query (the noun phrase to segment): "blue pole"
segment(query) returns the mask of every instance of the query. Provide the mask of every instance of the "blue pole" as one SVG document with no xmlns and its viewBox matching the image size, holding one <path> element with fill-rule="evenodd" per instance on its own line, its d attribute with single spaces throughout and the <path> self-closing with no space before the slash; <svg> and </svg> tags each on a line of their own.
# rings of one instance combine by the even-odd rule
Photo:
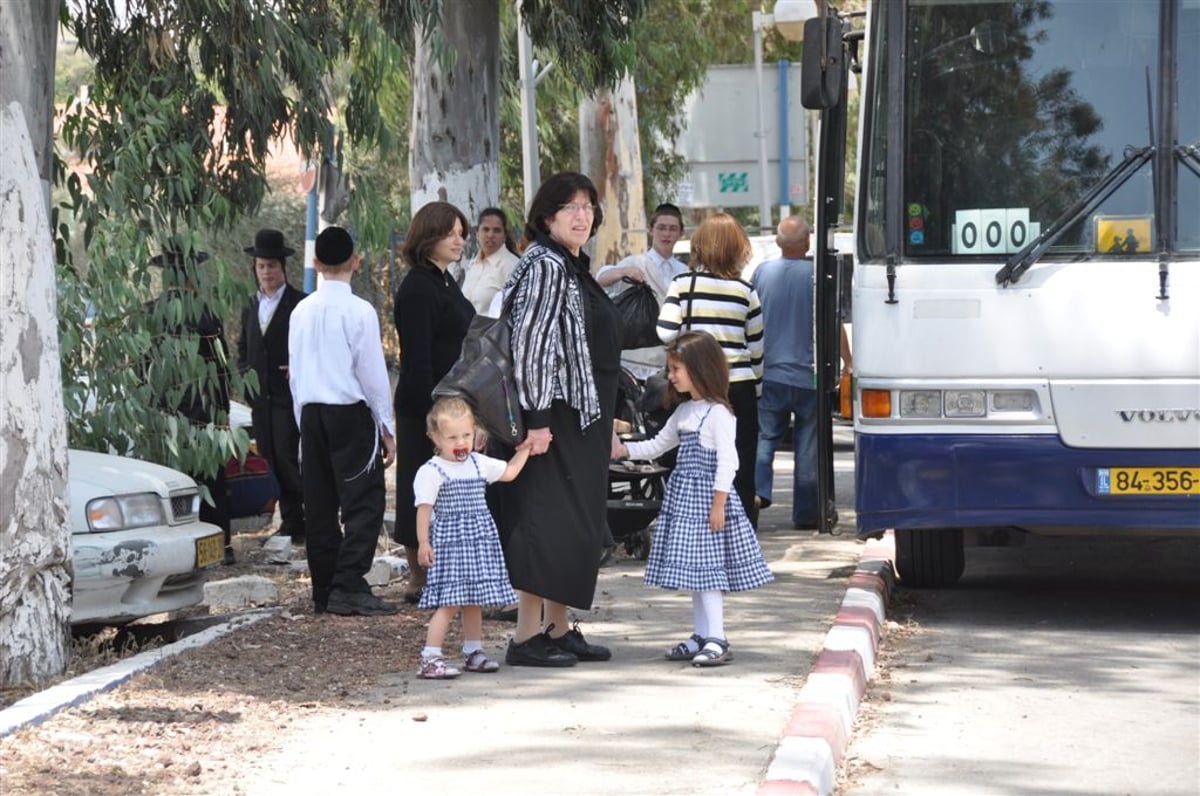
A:
<svg viewBox="0 0 1200 796">
<path fill-rule="evenodd" d="M 779 196 L 778 205 L 787 206 L 791 205 L 789 186 L 790 173 L 789 132 L 789 106 L 788 75 L 790 63 L 786 60 L 781 60 L 777 63 L 778 73 L 779 128 L 780 151 L 779 156 Z"/>
<path fill-rule="evenodd" d="M 315 252 L 315 241 L 317 234 L 318 197 L 317 192 L 317 180 L 313 180 L 313 186 L 308 193 L 307 200 L 306 231 L 304 257 L 304 279 L 303 288 L 306 293 L 313 293 L 316 288 L 316 273 L 314 264 Z"/>
</svg>

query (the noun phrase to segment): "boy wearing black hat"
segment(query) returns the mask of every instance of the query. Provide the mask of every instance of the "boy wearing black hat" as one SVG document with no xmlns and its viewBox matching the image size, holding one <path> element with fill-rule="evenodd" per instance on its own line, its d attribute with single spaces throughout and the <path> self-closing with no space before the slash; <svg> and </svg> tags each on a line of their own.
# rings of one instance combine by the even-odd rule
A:
<svg viewBox="0 0 1200 796">
<path fill-rule="evenodd" d="M 254 245 L 243 250 L 251 256 L 258 290 L 255 301 L 243 311 L 237 352 L 239 372 L 253 370 L 257 376 L 259 389 L 251 404 L 253 429 L 258 451 L 269 463 L 280 487 L 279 507 L 281 520 L 278 534 L 288 536 L 294 544 L 304 543 L 306 535 L 302 484 L 299 465 L 300 438 L 288 378 L 288 337 L 292 312 L 306 294 L 288 284 L 286 277 L 286 258 L 295 252 L 287 246 L 282 231 L 263 228 L 255 234 Z"/>
<path fill-rule="evenodd" d="M 351 294 L 350 279 L 361 263 L 349 234 L 341 227 L 329 227 L 315 239 L 316 269 L 324 277 L 317 291 L 297 306 L 292 314 L 288 342 L 290 383 L 301 440 L 301 466 L 307 525 L 307 554 L 316 611 L 345 615 L 376 615 L 396 613 L 397 608 L 373 595 L 364 577 L 371 566 L 385 511 L 384 469 L 395 461 L 395 431 L 390 388 L 376 311 L 369 303 Z M 339 509 L 345 532 L 339 525 Z"/>
</svg>

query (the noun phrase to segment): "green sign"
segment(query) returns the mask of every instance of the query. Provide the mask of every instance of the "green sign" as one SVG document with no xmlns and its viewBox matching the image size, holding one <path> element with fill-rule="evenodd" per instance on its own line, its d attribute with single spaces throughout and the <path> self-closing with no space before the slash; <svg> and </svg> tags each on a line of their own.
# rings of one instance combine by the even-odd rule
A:
<svg viewBox="0 0 1200 796">
<path fill-rule="evenodd" d="M 749 189 L 748 172 L 741 172 L 718 173 L 719 187 L 719 193 L 748 193 Z"/>
</svg>

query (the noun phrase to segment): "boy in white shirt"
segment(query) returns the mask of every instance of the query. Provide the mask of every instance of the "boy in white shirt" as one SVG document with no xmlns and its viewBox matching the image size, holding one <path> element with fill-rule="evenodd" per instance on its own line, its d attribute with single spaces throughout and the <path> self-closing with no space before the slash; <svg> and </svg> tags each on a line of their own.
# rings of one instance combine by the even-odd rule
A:
<svg viewBox="0 0 1200 796">
<path fill-rule="evenodd" d="M 364 616 L 396 613 L 398 609 L 372 594 L 364 577 L 371 567 L 385 509 L 384 471 L 395 459 L 395 430 L 390 389 L 377 314 L 369 303 L 351 294 L 350 279 L 361 263 L 349 234 L 340 227 L 329 227 L 316 238 L 316 268 L 324 277 L 317 291 L 294 309 L 289 330 L 289 377 L 301 440 L 301 470 L 307 526 L 307 553 L 316 612 Z"/>
<path fill-rule="evenodd" d="M 682 213 L 674 204 L 664 203 L 656 207 L 650 219 L 651 247 L 646 253 L 627 256 L 617 264 L 603 266 L 596 274 L 597 281 L 614 298 L 629 286 L 621 281 L 625 278 L 641 283 L 650 284 L 660 308 L 665 300 L 670 283 L 676 276 L 687 272 L 687 266 L 674 257 L 673 248 L 682 236 L 684 229 Z M 647 348 L 631 349 L 622 352 L 621 364 L 640 380 L 663 371 L 667 362 L 664 346 L 656 345 Z"/>
</svg>

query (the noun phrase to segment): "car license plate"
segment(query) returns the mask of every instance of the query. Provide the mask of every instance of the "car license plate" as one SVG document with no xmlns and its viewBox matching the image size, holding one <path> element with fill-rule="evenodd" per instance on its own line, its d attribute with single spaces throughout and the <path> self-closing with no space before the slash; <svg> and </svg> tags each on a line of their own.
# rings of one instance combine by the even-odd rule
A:
<svg viewBox="0 0 1200 796">
<path fill-rule="evenodd" d="M 195 540 L 196 554 L 196 568 L 204 568 L 220 562 L 223 558 L 223 535 L 218 533 L 213 535 L 199 538 Z"/>
<path fill-rule="evenodd" d="M 1102 495 L 1200 495 L 1200 468 L 1194 467 L 1171 468 L 1141 467 L 1126 468 L 1122 467 L 1098 468 L 1096 475 L 1096 492 Z"/>
</svg>

